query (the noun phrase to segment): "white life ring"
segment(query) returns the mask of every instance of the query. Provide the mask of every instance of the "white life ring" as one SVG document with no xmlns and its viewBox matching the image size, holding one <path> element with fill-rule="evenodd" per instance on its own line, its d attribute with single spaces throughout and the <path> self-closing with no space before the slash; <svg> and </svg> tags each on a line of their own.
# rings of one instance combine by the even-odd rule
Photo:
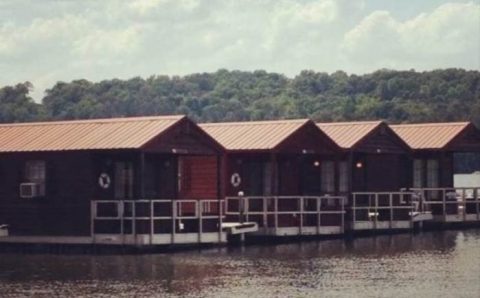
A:
<svg viewBox="0 0 480 298">
<path fill-rule="evenodd" d="M 109 175 L 106 173 L 101 173 L 99 177 L 98 182 L 99 186 L 104 189 L 108 189 L 109 188 L 111 183 L 111 179 Z"/>
<path fill-rule="evenodd" d="M 237 173 L 233 173 L 235 174 L 232 174 L 230 181 L 232 185 L 232 186 L 237 187 L 239 187 L 241 183 L 241 178 L 239 174 Z"/>
</svg>

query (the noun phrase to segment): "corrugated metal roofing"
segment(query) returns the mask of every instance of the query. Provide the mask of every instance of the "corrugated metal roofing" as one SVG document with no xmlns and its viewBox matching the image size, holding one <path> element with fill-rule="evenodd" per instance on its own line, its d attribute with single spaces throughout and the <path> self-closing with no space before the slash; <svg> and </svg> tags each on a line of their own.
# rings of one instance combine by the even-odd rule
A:
<svg viewBox="0 0 480 298">
<path fill-rule="evenodd" d="M 339 145 L 342 149 L 350 149 L 353 147 L 369 134 L 372 131 L 378 127 L 383 121 L 361 121 L 359 122 L 347 122 L 325 123 L 317 123 L 317 126 Z"/>
<path fill-rule="evenodd" d="M 153 138 L 157 136 L 186 116 L 156 116 L 154 117 L 139 117 L 85 120 L 5 124 L 0 124 L 0 152 L 20 152 L 43 151 L 82 150 L 89 149 L 137 149 L 141 147 Z"/>
<path fill-rule="evenodd" d="M 435 123 L 415 124 L 411 124 L 389 125 L 412 149 L 442 149 L 471 123 L 469 122 L 455 122 L 453 123 Z"/>
<path fill-rule="evenodd" d="M 311 120 L 306 119 L 297 119 L 293 120 L 265 121 L 239 122 L 213 123 L 200 124 L 201 127 L 228 150 L 269 150 L 273 149 L 298 129 Z"/>
</svg>

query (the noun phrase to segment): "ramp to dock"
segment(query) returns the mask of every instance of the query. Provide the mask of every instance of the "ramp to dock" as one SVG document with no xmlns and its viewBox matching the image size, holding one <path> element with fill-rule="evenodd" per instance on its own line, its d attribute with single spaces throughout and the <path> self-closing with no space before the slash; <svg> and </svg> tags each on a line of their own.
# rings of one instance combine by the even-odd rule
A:
<svg viewBox="0 0 480 298">
<path fill-rule="evenodd" d="M 258 231 L 258 224 L 255 222 L 247 222 L 243 223 L 231 222 L 225 222 L 223 223 L 222 224 L 222 230 L 228 234 L 233 235 L 249 233 L 256 232 Z"/>
</svg>

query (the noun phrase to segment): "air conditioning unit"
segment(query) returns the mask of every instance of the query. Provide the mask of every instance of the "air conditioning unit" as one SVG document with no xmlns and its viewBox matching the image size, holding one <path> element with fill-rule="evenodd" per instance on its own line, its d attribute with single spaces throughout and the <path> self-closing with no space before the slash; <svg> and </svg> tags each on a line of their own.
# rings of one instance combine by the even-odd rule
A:
<svg viewBox="0 0 480 298">
<path fill-rule="evenodd" d="M 20 197 L 23 198 L 31 198 L 38 197 L 40 193 L 40 185 L 37 183 L 21 183 L 20 186 Z"/>
</svg>

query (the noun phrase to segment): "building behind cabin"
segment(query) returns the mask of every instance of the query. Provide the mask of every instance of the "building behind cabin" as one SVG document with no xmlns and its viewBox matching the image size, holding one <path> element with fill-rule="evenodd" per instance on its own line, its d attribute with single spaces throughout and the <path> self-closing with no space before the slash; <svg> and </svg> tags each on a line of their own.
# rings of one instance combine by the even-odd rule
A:
<svg viewBox="0 0 480 298">
<path fill-rule="evenodd" d="M 445 187 L 454 187 L 454 178 L 455 159 L 462 158 L 463 155 L 472 153 L 478 157 L 480 152 L 480 133 L 476 127 L 470 122 L 458 122 L 454 123 L 436 123 L 391 125 L 390 127 L 413 149 L 412 172 L 412 186 L 416 188 L 426 187 L 430 188 Z"/>
</svg>

